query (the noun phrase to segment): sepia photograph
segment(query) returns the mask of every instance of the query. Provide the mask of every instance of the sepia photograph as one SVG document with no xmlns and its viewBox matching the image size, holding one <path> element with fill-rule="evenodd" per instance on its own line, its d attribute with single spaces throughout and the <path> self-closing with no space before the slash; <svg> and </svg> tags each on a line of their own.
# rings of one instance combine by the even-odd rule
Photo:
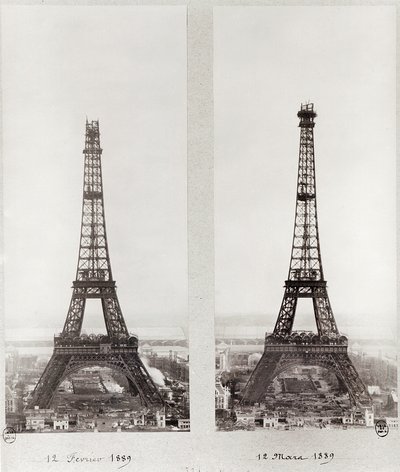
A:
<svg viewBox="0 0 400 472">
<path fill-rule="evenodd" d="M 2 59 L 4 210 L 4 232 L 5 394 L 6 426 L 18 433 L 125 432 L 186 431 L 190 430 L 187 297 L 186 200 L 186 39 L 185 8 L 134 7 L 2 6 Z"/>
<path fill-rule="evenodd" d="M 397 3 L 255 0 L 72 0 L 10 0 L 0 6 L 1 189 L 0 194 L 0 358 L 0 469 L 9 472 L 116 471 L 165 472 L 261 472 L 362 471 L 398 472 L 399 426 L 398 220 L 398 113 L 400 90 L 396 76 L 399 17 Z"/>
<path fill-rule="evenodd" d="M 216 285 L 215 348 L 216 377 L 215 396 L 216 425 L 219 431 L 252 430 L 373 429 L 380 421 L 395 431 L 398 427 L 396 308 L 396 86 L 395 11 L 391 7 L 331 7 L 217 8 L 214 13 L 215 185 L 215 273 Z"/>
</svg>

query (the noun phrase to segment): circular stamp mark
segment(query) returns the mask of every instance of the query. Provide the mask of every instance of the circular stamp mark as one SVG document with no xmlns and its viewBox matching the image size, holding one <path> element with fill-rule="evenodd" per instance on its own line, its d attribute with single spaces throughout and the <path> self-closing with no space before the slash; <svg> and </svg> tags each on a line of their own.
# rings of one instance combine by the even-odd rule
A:
<svg viewBox="0 0 400 472">
<path fill-rule="evenodd" d="M 389 428 L 385 420 L 378 420 L 375 425 L 375 429 L 376 433 L 379 437 L 386 437 L 389 432 Z"/>
<path fill-rule="evenodd" d="M 10 444 L 16 441 L 16 434 L 15 430 L 11 427 L 6 427 L 3 431 L 3 439 L 6 443 Z"/>
</svg>

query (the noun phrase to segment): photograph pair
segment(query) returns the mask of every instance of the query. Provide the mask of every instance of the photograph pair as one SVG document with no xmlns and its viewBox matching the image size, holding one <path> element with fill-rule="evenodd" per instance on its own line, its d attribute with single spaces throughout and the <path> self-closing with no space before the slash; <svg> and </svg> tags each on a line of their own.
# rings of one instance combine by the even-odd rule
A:
<svg viewBox="0 0 400 472">
<path fill-rule="evenodd" d="M 187 432 L 199 426 L 190 423 L 200 392 L 193 392 L 193 381 L 199 373 L 190 343 L 200 332 L 214 382 L 204 386 L 204 395 L 213 396 L 214 431 L 284 431 L 374 429 L 379 424 L 398 429 L 396 301 L 396 13 L 392 7 L 213 7 L 212 56 L 213 137 L 205 136 L 213 146 L 213 219 L 213 269 L 208 276 L 216 282 L 210 298 L 216 307 L 212 321 L 206 312 L 190 314 L 191 287 L 197 284 L 188 247 L 192 222 L 205 216 L 193 214 L 188 201 L 192 186 L 203 186 L 203 182 L 188 182 L 188 122 L 193 102 L 188 100 L 187 10 L 185 6 L 8 6 L 1 7 L 2 50 L 3 248 L 5 372 L 5 428 L 14 433 Z M 201 329 L 212 324 L 215 332 Z"/>
</svg>

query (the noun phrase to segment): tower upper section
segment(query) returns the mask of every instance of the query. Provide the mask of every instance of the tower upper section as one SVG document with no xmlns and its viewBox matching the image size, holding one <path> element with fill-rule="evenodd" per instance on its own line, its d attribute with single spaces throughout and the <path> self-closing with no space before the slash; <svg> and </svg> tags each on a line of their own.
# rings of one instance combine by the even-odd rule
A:
<svg viewBox="0 0 400 472">
<path fill-rule="evenodd" d="M 76 281 L 89 282 L 112 282 L 112 276 L 108 248 L 106 230 L 104 209 L 102 176 L 101 159 L 102 151 L 100 144 L 99 121 L 86 122 L 86 123 L 85 148 L 83 151 L 84 157 L 84 174 L 81 231 L 80 247 L 77 271 L 76 277 Z"/>
<path fill-rule="evenodd" d="M 313 131 L 315 124 L 314 120 L 317 115 L 314 109 L 314 104 L 302 104 L 297 116 L 300 118 L 300 138 L 298 172 L 295 223 L 291 259 L 288 280 L 308 280 L 323 281 L 323 274 L 319 244 L 316 196 L 315 165 L 314 150 L 314 136 Z"/>
<path fill-rule="evenodd" d="M 314 120 L 316 116 L 317 118 L 317 114 L 314 110 L 314 105 L 313 103 L 309 103 L 307 104 L 301 104 L 301 108 L 297 114 L 297 115 L 300 119 L 299 127 L 309 127 L 313 128 L 315 125 Z"/>
</svg>

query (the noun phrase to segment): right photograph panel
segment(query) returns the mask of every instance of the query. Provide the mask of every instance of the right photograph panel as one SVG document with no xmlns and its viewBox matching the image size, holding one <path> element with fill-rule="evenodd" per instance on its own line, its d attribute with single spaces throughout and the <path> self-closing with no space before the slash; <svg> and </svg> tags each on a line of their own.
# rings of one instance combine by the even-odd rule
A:
<svg viewBox="0 0 400 472">
<path fill-rule="evenodd" d="M 215 397 L 216 426 L 219 431 L 269 429 L 273 430 L 373 428 L 383 431 L 398 426 L 397 411 L 396 298 L 396 19 L 393 7 L 346 7 L 222 7 L 214 9 L 215 191 L 215 276 L 216 280 Z"/>
</svg>

